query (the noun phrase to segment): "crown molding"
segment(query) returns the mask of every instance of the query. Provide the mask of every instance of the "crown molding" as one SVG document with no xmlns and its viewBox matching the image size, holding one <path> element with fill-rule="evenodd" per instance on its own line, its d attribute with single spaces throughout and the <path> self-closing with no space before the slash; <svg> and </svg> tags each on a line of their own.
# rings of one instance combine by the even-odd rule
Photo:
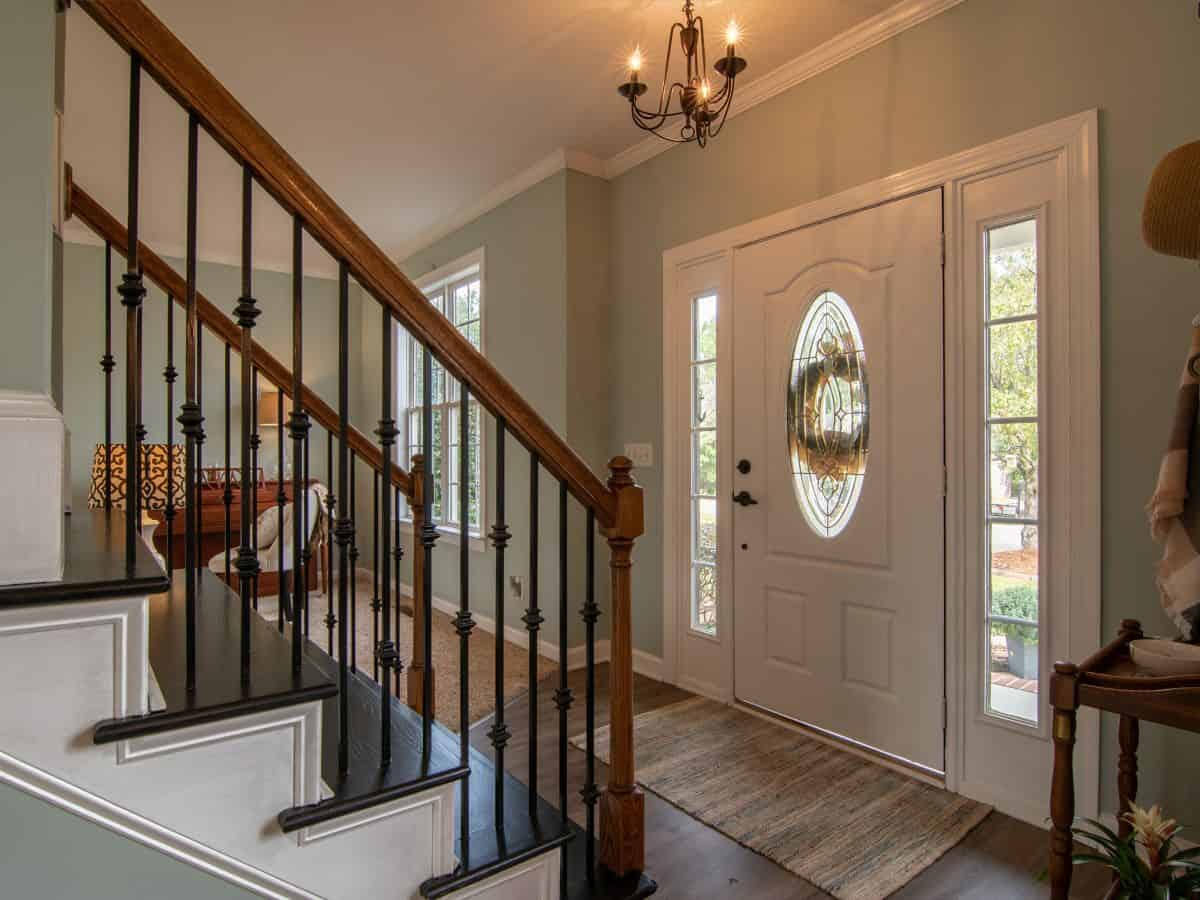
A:
<svg viewBox="0 0 1200 900">
<path fill-rule="evenodd" d="M 821 45 L 771 71 L 738 92 L 736 103 L 728 114 L 732 118 L 813 77 L 925 21 L 961 4 L 965 0 L 901 0 L 893 6 L 845 31 Z M 654 136 L 650 136 L 605 161 L 605 177 L 612 179 L 676 146 Z"/>
<path fill-rule="evenodd" d="M 457 211 L 403 244 L 395 252 L 393 258 L 402 262 L 544 180 L 562 170 L 569 169 L 602 178 L 606 177 L 606 162 L 582 151 L 560 148 L 498 185 L 475 202 Z"/>
</svg>

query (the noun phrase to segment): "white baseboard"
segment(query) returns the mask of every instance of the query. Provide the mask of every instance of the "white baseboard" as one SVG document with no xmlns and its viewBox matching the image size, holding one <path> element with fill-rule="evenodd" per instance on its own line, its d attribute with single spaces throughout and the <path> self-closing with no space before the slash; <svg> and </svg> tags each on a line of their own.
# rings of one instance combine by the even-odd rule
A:
<svg viewBox="0 0 1200 900">
<path fill-rule="evenodd" d="M 661 657 L 635 649 L 633 653 L 633 667 L 635 672 L 656 681 L 663 681 L 663 661 Z M 586 663 L 586 645 L 580 644 L 567 648 L 567 670 L 571 671 L 583 668 Z M 523 628 L 505 624 L 504 637 L 506 641 L 524 649 L 529 647 L 528 632 Z M 560 650 L 558 643 L 539 638 L 538 645 L 539 654 L 558 662 Z M 597 664 L 609 661 L 611 656 L 611 644 L 609 639 L 598 639 L 595 645 L 595 660 Z M 436 595 L 432 598 L 434 609 L 453 617 L 458 611 L 458 604 Z M 494 635 L 496 630 L 495 618 L 478 613 L 473 613 L 476 626 L 481 631 Z M 402 596 L 412 598 L 412 585 L 403 582 L 399 587 Z"/>
</svg>

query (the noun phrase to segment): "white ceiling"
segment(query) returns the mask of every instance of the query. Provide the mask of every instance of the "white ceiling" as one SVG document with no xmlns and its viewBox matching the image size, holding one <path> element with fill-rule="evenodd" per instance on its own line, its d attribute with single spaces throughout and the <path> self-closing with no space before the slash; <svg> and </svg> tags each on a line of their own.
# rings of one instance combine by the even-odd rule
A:
<svg viewBox="0 0 1200 900">
<path fill-rule="evenodd" d="M 680 16 L 681 0 L 517 0 L 504 3 L 360 0 L 351 4 L 319 0 L 147 0 L 149 6 L 358 223 L 388 252 L 398 256 L 481 197 L 563 148 L 606 160 L 643 140 L 615 87 L 625 79 L 624 62 L 635 43 L 642 46 L 652 87 L 658 86 L 668 27 Z M 67 15 L 65 152 L 79 183 L 118 217 L 124 217 L 128 59 L 77 5 Z M 897 0 L 697 0 L 707 20 L 711 55 L 720 51 L 725 22 L 734 15 L 748 35 L 738 47 L 750 63 L 738 86 L 742 87 L 876 15 Z M 163 253 L 178 254 L 183 246 L 186 115 L 147 79 L 143 97 L 143 239 Z M 231 262 L 239 259 L 239 174 L 223 152 L 204 137 L 201 156 L 201 256 Z M 256 205 L 256 261 L 267 267 L 288 269 L 290 232 L 285 217 L 266 199 Z M 328 268 L 310 254 L 313 269 Z"/>
</svg>

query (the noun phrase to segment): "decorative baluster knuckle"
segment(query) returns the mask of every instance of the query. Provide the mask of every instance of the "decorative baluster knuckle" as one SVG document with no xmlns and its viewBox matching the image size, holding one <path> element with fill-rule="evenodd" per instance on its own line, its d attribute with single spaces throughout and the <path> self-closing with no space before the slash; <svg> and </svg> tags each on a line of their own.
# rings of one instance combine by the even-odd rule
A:
<svg viewBox="0 0 1200 900">
<path fill-rule="evenodd" d="M 563 712 L 568 712 L 572 707 L 574 701 L 573 692 L 570 688 L 561 688 L 556 688 L 553 696 L 555 705 L 558 711 Z"/>
<path fill-rule="evenodd" d="M 489 728 L 487 735 L 493 747 L 497 751 L 503 751 L 509 742 L 511 735 L 511 731 L 507 725 L 502 722 L 498 722 Z"/>
<path fill-rule="evenodd" d="M 168 364 L 163 371 L 163 375 L 164 381 L 168 384 L 174 384 L 177 380 L 178 376 L 178 372 L 175 366 Z"/>
<path fill-rule="evenodd" d="M 456 634 L 461 638 L 469 637 L 476 626 L 473 616 L 470 611 L 460 609 L 452 621 Z"/>
<path fill-rule="evenodd" d="M 385 672 L 394 670 L 398 672 L 404 670 L 397 645 L 390 638 L 378 642 L 375 649 L 375 658 L 380 668 Z M 383 681 L 386 685 L 386 676 Z"/>
<path fill-rule="evenodd" d="M 111 353 L 106 353 L 101 357 L 100 364 L 102 370 L 106 375 L 111 374 L 115 367 L 115 359 Z"/>
<path fill-rule="evenodd" d="M 535 608 L 527 608 L 521 620 L 531 634 L 536 634 L 545 620 L 539 609 Z"/>
<path fill-rule="evenodd" d="M 287 425 L 289 436 L 293 441 L 301 441 L 305 440 L 312 427 L 310 419 L 307 413 L 301 410 L 294 409 L 289 416 Z"/>
<path fill-rule="evenodd" d="M 494 548 L 502 550 L 506 548 L 511 539 L 511 532 L 507 525 L 503 523 L 495 523 L 489 534 L 489 538 Z"/>
<path fill-rule="evenodd" d="M 239 546 L 237 558 L 235 565 L 240 578 L 248 580 L 257 576 L 260 572 L 260 567 L 255 549 L 244 543 Z"/>
<path fill-rule="evenodd" d="M 252 296 L 241 296 L 234 309 L 234 319 L 238 326 L 245 329 L 252 329 L 255 325 L 257 318 L 262 314 L 257 305 L 257 301 Z"/>
<path fill-rule="evenodd" d="M 128 272 L 122 273 L 122 280 L 117 289 L 122 305 L 129 309 L 135 310 L 142 305 L 147 292 L 145 288 L 142 273 L 138 271 Z"/>
</svg>

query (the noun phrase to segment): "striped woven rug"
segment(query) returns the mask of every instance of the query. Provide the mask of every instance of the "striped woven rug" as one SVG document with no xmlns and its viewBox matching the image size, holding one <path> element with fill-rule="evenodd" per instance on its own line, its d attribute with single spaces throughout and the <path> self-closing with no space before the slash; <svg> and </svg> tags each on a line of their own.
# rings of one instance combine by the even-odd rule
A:
<svg viewBox="0 0 1200 900">
<path fill-rule="evenodd" d="M 900 888 L 953 847 L 990 813 L 990 807 L 927 784 L 764 719 L 704 698 L 695 698 L 636 716 L 634 723 L 639 783 L 704 823 L 842 900 L 880 900 Z M 606 763 L 609 758 L 609 728 L 596 730 L 596 756 Z M 582 749 L 582 735 L 570 742 Z"/>
</svg>

